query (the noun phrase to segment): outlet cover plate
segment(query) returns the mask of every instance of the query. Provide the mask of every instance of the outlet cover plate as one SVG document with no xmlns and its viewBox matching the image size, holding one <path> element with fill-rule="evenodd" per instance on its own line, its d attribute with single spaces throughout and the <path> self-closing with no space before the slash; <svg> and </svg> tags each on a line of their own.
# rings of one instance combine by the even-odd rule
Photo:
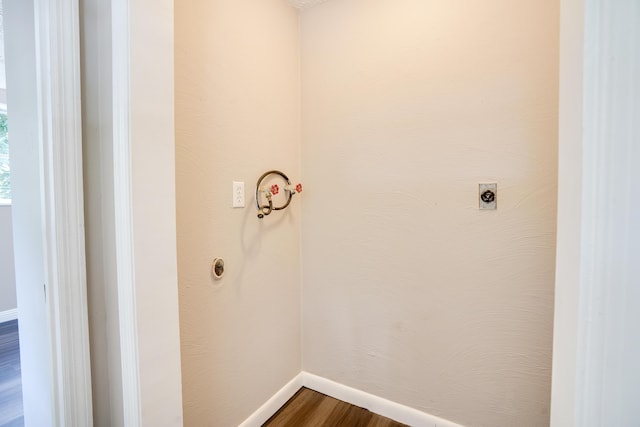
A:
<svg viewBox="0 0 640 427">
<path fill-rule="evenodd" d="M 244 182 L 234 181 L 232 187 L 233 195 L 232 204 L 233 208 L 245 208 L 245 186 Z"/>
<path fill-rule="evenodd" d="M 488 183 L 484 184 L 480 183 L 479 186 L 478 201 L 479 199 L 479 210 L 497 210 L 497 183 Z"/>
</svg>

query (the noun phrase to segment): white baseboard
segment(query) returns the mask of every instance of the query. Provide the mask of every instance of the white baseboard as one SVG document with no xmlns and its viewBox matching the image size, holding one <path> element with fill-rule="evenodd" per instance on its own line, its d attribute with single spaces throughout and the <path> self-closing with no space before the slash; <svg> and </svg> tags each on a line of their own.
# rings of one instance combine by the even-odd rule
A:
<svg viewBox="0 0 640 427">
<path fill-rule="evenodd" d="M 18 312 L 17 308 L 13 309 L 0 312 L 0 323 L 7 322 L 7 321 L 16 320 L 18 317 Z"/>
<path fill-rule="evenodd" d="M 342 384 L 327 379 L 307 372 L 302 372 L 304 386 L 319 392 L 343 401 L 369 410 L 377 414 L 407 425 L 414 427 L 464 427 L 460 425 L 452 422 L 417 410 Z"/>
<path fill-rule="evenodd" d="M 239 427 L 258 427 L 262 425 L 282 407 L 303 385 L 302 379 L 304 373 L 300 373 L 290 381 L 242 423 L 241 423 Z"/>
<path fill-rule="evenodd" d="M 455 423 L 388 400 L 316 375 L 303 371 L 288 383 L 240 425 L 240 427 L 259 427 L 273 415 L 303 386 L 343 401 L 369 410 L 375 413 L 413 427 L 464 427 Z"/>
</svg>

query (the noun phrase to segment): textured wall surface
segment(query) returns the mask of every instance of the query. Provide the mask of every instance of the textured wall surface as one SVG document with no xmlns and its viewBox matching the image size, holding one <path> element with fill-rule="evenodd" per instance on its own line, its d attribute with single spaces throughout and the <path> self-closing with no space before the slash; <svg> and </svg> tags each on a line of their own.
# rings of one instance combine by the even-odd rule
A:
<svg viewBox="0 0 640 427">
<path fill-rule="evenodd" d="M 295 7 L 299 9 L 305 9 L 319 4 L 327 1 L 329 0 L 289 0 L 290 4 Z"/>
<path fill-rule="evenodd" d="M 308 190 L 303 201 L 302 253 L 303 277 L 303 368 L 310 372 L 469 426 L 548 426 L 551 364 L 557 162 L 558 2 L 531 0 L 516 3 L 508 0 L 442 2 L 418 0 L 342 0 L 323 4 L 302 13 L 303 178 Z M 479 182 L 498 182 L 498 211 L 478 211 L 477 190 Z"/>
<path fill-rule="evenodd" d="M 268 169 L 280 169 L 294 178 L 299 177 L 300 162 L 299 91 L 299 44 L 297 11 L 284 1 L 210 0 L 188 0 L 175 3 L 176 145 L 177 223 L 184 419 L 184 426 L 237 426 L 301 370 L 300 316 L 299 199 L 287 209 L 258 221 L 252 195 L 257 178 Z M 247 208 L 231 209 L 232 183 L 245 180 Z M 214 282 L 210 276 L 210 263 L 215 256 L 226 260 L 226 273 L 222 280 Z"/>
<path fill-rule="evenodd" d="M 0 312 L 17 308 L 15 274 L 13 250 L 13 237 L 11 215 L 11 205 L 0 205 L 0 236 L 3 236 L 0 240 Z"/>
</svg>

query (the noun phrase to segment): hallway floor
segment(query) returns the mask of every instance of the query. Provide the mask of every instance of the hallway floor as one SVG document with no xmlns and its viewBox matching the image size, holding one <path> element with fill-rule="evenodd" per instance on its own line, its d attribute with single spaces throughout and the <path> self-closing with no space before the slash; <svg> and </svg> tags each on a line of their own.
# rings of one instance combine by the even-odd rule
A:
<svg viewBox="0 0 640 427">
<path fill-rule="evenodd" d="M 22 399 L 21 372 L 20 361 L 18 329 L 18 320 L 13 320 L 0 324 L 0 427 L 22 427 L 24 423 Z"/>
</svg>

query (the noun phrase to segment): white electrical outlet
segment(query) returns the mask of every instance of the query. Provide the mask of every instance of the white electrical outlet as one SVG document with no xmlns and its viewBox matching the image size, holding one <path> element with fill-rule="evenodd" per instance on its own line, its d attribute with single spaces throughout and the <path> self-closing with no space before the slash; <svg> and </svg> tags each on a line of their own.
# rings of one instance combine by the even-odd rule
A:
<svg viewBox="0 0 640 427">
<path fill-rule="evenodd" d="M 232 205 L 235 208 L 241 208 L 245 207 L 245 182 L 238 182 L 234 181 L 232 187 L 233 194 Z"/>
</svg>

